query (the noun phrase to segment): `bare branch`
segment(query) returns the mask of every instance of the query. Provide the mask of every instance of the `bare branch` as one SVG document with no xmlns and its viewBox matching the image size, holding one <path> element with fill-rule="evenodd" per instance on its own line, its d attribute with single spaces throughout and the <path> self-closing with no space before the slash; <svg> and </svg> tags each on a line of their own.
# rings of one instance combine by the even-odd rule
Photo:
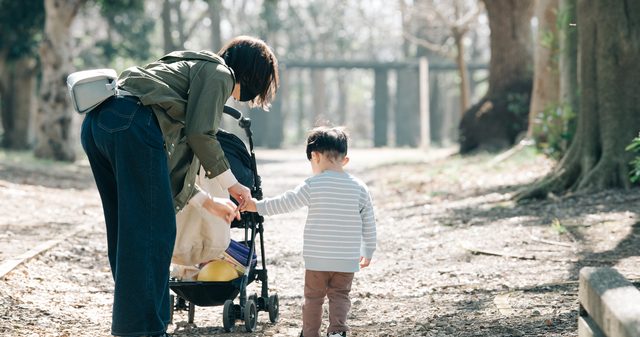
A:
<svg viewBox="0 0 640 337">
<path fill-rule="evenodd" d="M 467 13 L 455 23 L 455 26 L 458 27 L 459 31 L 464 34 L 468 31 L 472 23 L 477 20 L 478 16 L 483 12 L 484 8 L 484 7 L 481 2 L 479 5 L 474 8 L 474 10 Z"/>
<path fill-rule="evenodd" d="M 430 50 L 446 58 L 453 58 L 456 56 L 452 52 L 450 48 L 445 45 L 439 45 L 431 42 L 423 38 L 421 38 L 407 32 L 403 32 L 404 38 L 417 45 L 421 46 Z"/>
<path fill-rule="evenodd" d="M 184 36 L 186 42 L 186 40 L 188 40 L 193 33 L 198 27 L 203 20 L 208 16 L 208 12 L 207 11 L 203 11 L 188 29 Z"/>
</svg>

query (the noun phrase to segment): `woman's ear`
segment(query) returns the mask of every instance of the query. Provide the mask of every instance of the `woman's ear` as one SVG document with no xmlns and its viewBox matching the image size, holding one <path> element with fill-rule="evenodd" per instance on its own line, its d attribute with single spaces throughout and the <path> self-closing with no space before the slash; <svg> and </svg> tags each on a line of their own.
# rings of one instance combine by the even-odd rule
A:
<svg viewBox="0 0 640 337">
<path fill-rule="evenodd" d="M 346 166 L 348 164 L 349 160 L 350 160 L 348 156 L 344 156 L 346 157 L 343 157 L 342 162 L 342 166 Z"/>
</svg>

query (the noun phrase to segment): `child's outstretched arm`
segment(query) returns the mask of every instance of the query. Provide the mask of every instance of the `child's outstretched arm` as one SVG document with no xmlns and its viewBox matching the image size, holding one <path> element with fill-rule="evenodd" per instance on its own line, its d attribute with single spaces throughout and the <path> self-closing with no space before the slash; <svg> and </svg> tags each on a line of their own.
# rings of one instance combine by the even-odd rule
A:
<svg viewBox="0 0 640 337">
<path fill-rule="evenodd" d="M 306 181 L 305 181 L 292 190 L 290 190 L 278 196 L 258 201 L 254 203 L 256 211 L 262 215 L 273 215 L 291 212 L 309 205 L 309 186 Z"/>
</svg>

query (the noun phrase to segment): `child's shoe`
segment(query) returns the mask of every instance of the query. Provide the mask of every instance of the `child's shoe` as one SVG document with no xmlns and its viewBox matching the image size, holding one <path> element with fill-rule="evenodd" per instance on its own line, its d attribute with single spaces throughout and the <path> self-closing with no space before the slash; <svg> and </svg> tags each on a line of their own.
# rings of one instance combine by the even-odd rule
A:
<svg viewBox="0 0 640 337">
<path fill-rule="evenodd" d="M 337 332 L 327 333 L 327 337 L 347 337 L 347 333 L 344 331 L 342 332 Z"/>
</svg>

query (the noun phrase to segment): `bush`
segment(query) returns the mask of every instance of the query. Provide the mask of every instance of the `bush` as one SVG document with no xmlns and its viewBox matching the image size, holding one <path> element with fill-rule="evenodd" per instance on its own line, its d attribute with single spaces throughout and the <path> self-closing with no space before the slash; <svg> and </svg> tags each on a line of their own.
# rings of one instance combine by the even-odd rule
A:
<svg viewBox="0 0 640 337">
<path fill-rule="evenodd" d="M 630 144 L 626 148 L 627 151 L 631 151 L 637 154 L 635 158 L 630 162 L 630 167 L 629 178 L 632 183 L 640 183 L 640 134 L 638 137 L 634 138 Z"/>
<path fill-rule="evenodd" d="M 564 155 L 570 144 L 575 134 L 575 113 L 568 104 L 553 104 L 546 107 L 535 119 L 533 129 L 533 135 L 537 149 L 553 159 L 560 159 Z"/>
</svg>

